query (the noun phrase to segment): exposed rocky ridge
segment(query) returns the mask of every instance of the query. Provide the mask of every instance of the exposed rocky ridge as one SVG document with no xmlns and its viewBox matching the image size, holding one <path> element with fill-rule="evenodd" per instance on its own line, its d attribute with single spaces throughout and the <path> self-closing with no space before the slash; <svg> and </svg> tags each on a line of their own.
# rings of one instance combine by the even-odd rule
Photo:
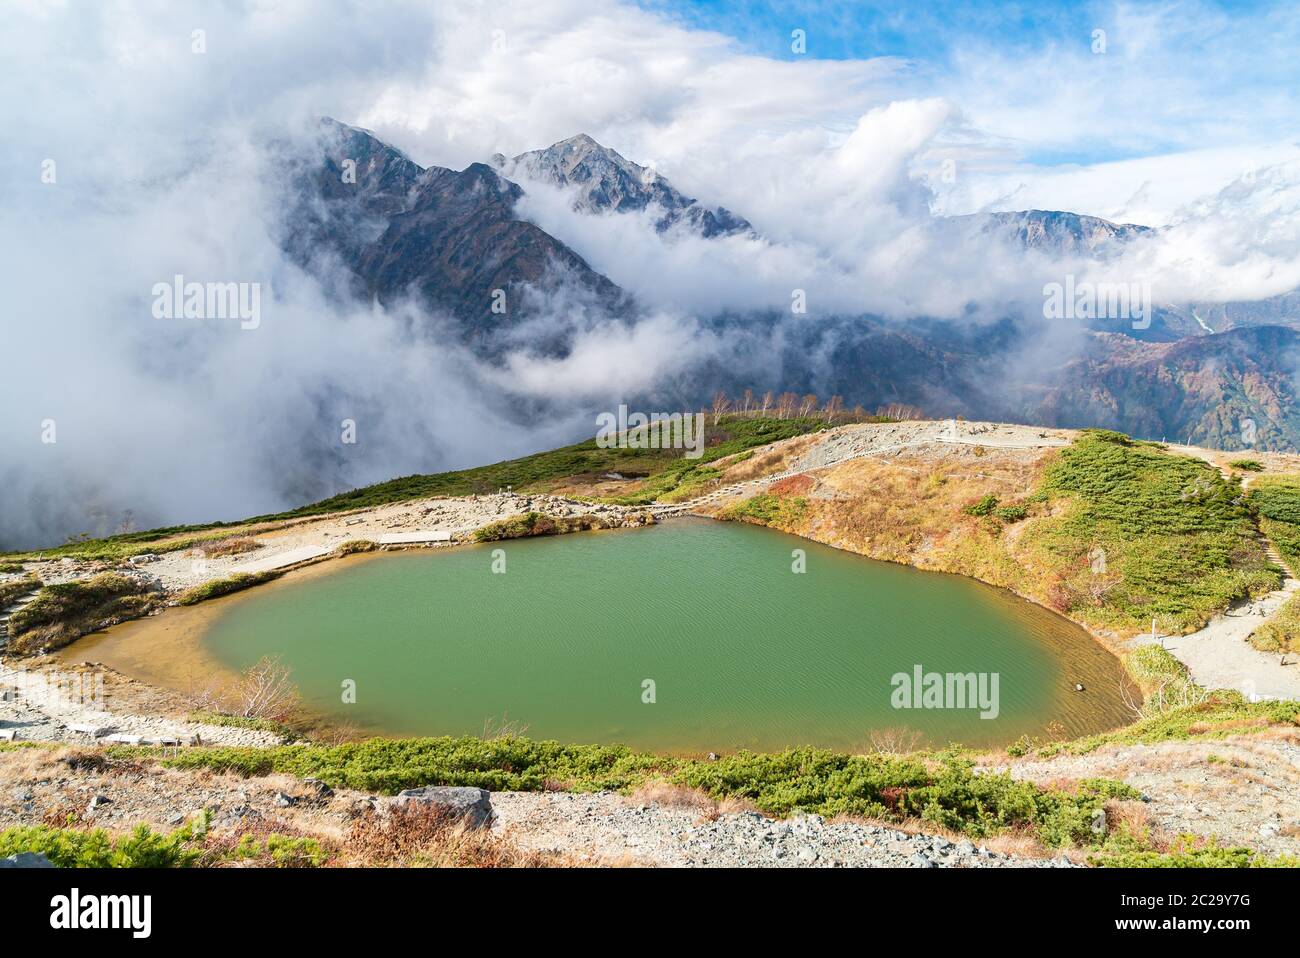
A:
<svg viewBox="0 0 1300 958">
<path fill-rule="evenodd" d="M 350 275 L 349 293 L 389 305 L 412 293 L 426 305 L 449 315 L 466 341 L 491 352 L 510 329 L 551 307 L 548 298 L 564 292 L 568 311 L 583 308 L 616 313 L 628 308 L 624 293 L 567 246 L 513 212 L 522 189 L 479 162 L 460 171 L 434 166 L 423 168 L 367 132 L 327 119 L 321 121 L 319 136 L 290 160 L 290 179 L 298 188 L 285 225 L 284 245 L 299 262 L 329 274 L 332 265 L 342 264 Z M 345 162 L 355 161 L 355 183 Z"/>
<path fill-rule="evenodd" d="M 1119 224 L 1094 216 L 1063 211 L 1028 210 L 972 214 L 952 218 L 955 223 L 975 228 L 984 235 L 1012 242 L 1025 249 L 1043 252 L 1056 256 L 1069 255 L 1097 256 L 1114 252 L 1127 243 L 1155 232 L 1151 228 L 1133 224 Z"/>
<path fill-rule="evenodd" d="M 572 189 L 574 209 L 591 213 L 638 211 L 653 207 L 663 211 L 656 221 L 657 231 L 663 232 L 680 224 L 705 238 L 753 231 L 746 220 L 721 207 L 710 208 L 682 194 L 652 168 L 642 166 L 603 146 L 585 134 L 579 134 L 541 150 L 526 152 L 509 159 L 497 153 L 492 162 L 508 176 L 530 179 Z"/>
</svg>

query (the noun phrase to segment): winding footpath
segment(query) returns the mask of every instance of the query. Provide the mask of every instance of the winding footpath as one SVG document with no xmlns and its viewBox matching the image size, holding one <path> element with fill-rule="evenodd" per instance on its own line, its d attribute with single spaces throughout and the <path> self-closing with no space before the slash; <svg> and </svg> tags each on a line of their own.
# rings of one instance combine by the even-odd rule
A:
<svg viewBox="0 0 1300 958">
<path fill-rule="evenodd" d="M 1251 701 L 1278 699 L 1300 699 L 1300 665 L 1293 661 L 1286 665 L 1281 662 L 1295 657 L 1262 652 L 1251 646 L 1247 638 L 1274 617 L 1300 587 L 1300 581 L 1291 576 L 1288 565 L 1273 542 L 1264 537 L 1269 559 L 1284 571 L 1281 588 L 1257 600 L 1246 600 L 1213 617 L 1202 629 L 1184 636 L 1139 636 L 1133 641 L 1138 645 L 1159 643 L 1187 667 L 1190 675 L 1197 684 L 1208 689 L 1234 689 Z M 1184 446 L 1170 446 L 1171 450 L 1202 459 L 1228 474 L 1205 450 Z M 1248 476 L 1241 482 L 1244 491 L 1256 477 Z"/>
</svg>

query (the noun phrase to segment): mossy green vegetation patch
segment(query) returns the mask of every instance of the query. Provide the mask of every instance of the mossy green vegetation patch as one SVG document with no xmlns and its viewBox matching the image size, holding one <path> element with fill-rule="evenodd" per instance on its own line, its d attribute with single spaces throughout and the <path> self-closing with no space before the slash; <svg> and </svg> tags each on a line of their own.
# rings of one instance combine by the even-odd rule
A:
<svg viewBox="0 0 1300 958">
<path fill-rule="evenodd" d="M 44 854 L 56 868 L 158 868 L 187 867 L 195 864 L 202 852 L 193 846 L 197 834 L 189 825 L 165 835 L 154 832 L 143 824 L 128 834 L 115 837 L 102 829 L 79 829 L 36 825 L 11 827 L 0 832 L 0 858 L 24 852 Z"/>
<path fill-rule="evenodd" d="M 1275 856 L 1242 846 L 1224 846 L 1213 840 L 1208 841 L 1192 835 L 1180 835 L 1169 848 L 1161 850 L 1151 848 L 1143 837 L 1120 834 L 1107 841 L 1099 852 L 1089 857 L 1089 862 L 1100 867 L 1120 868 L 1253 868 L 1300 867 L 1300 857 L 1284 855 Z"/>
<path fill-rule="evenodd" d="M 731 520 L 747 521 L 780 529 L 789 530 L 796 528 L 806 516 L 808 511 L 808 501 L 806 497 L 779 496 L 768 493 L 763 493 L 730 506 L 721 513 L 720 518 Z"/>
<path fill-rule="evenodd" d="M 238 573 L 224 578 L 209 581 L 185 591 L 178 596 L 176 600 L 179 605 L 191 605 L 246 589 L 275 579 L 282 575 L 282 571 L 277 570 L 257 573 Z"/>
<path fill-rule="evenodd" d="M 1153 617 L 1162 631 L 1182 633 L 1200 627 L 1210 616 L 1237 600 L 1277 589 L 1281 571 L 1269 562 L 1239 484 L 1202 461 L 1170 454 L 1158 446 L 1108 431 L 1087 430 L 1047 468 L 1041 490 L 1058 513 L 1036 521 L 1023 541 L 1054 574 L 1052 605 L 1095 626 L 1128 629 L 1149 628 Z"/>
<path fill-rule="evenodd" d="M 1300 569 L 1300 475 L 1271 475 L 1260 477 L 1250 486 L 1247 501 L 1258 517 L 1261 530 L 1275 545 L 1293 575 Z"/>
</svg>

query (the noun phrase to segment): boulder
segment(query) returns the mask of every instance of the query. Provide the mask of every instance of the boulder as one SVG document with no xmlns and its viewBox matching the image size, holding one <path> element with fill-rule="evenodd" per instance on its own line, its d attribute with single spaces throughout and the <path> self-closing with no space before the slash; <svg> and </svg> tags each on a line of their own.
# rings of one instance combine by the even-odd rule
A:
<svg viewBox="0 0 1300 958">
<path fill-rule="evenodd" d="M 490 800 L 490 792 L 474 787 L 427 786 L 402 791 L 391 801 L 394 806 L 403 807 L 413 804 L 432 806 L 446 812 L 451 819 L 463 822 L 467 827 L 474 828 L 489 826 L 495 816 Z"/>
</svg>

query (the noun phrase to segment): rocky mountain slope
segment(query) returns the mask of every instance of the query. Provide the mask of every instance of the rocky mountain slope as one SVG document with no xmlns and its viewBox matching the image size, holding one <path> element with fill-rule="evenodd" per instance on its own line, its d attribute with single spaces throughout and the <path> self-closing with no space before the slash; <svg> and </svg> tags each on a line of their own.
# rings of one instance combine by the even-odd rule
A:
<svg viewBox="0 0 1300 958">
<path fill-rule="evenodd" d="M 341 265 L 350 293 L 391 305 L 410 295 L 446 314 L 468 342 L 490 352 L 503 332 L 550 308 L 549 298 L 565 292 L 568 307 L 618 312 L 625 308 L 623 293 L 566 245 L 513 213 L 522 189 L 483 164 L 472 164 L 461 172 L 434 166 L 423 168 L 367 132 L 325 118 L 309 151 L 292 158 L 291 178 L 299 186 L 285 223 L 284 244 L 300 263 L 327 275 Z"/>
<path fill-rule="evenodd" d="M 1118 224 L 1098 217 L 1063 211 L 1029 210 L 972 214 L 952 218 L 955 224 L 977 230 L 985 236 L 1015 243 L 1023 249 L 1049 253 L 1056 256 L 1065 255 L 1101 256 L 1117 251 L 1122 245 L 1153 232 L 1149 227 L 1130 224 Z"/>
<path fill-rule="evenodd" d="M 698 358 L 633 401 L 702 406 L 716 390 L 816 393 L 870 409 L 895 402 L 921 408 L 931 415 L 1024 420 L 1065 427 L 1106 426 L 1139 436 L 1176 436 L 1225 449 L 1249 446 L 1241 425 L 1251 419 L 1259 449 L 1300 447 L 1300 418 L 1293 386 L 1300 300 L 1295 293 L 1262 303 L 1221 305 L 1159 304 L 1148 330 L 1044 328 L 1021 318 L 982 323 L 927 320 L 887 321 L 873 316 L 825 316 L 795 324 L 775 312 L 693 317 L 726 350 L 701 350 Z M 687 230 L 709 239 L 755 230 L 745 219 L 683 195 L 661 176 L 582 134 L 538 150 L 457 170 L 421 166 L 365 131 L 323 119 L 318 138 L 291 158 L 283 242 L 298 261 L 324 278 L 341 294 L 393 305 L 410 296 L 435 312 L 428 335 L 449 338 L 492 361 L 515 349 L 551 357 L 565 355 L 577 331 L 612 318 L 633 325 L 649 313 L 572 249 L 515 211 L 528 183 L 543 182 L 572 191 L 574 208 L 589 215 L 654 210 L 656 231 Z M 1075 213 L 1033 210 L 952 218 L 953 228 L 1011 244 L 1029 255 L 1105 258 L 1154 231 Z"/>
<path fill-rule="evenodd" d="M 710 208 L 681 193 L 653 169 L 634 163 L 584 133 L 556 143 L 546 149 L 527 152 L 508 159 L 497 153 L 492 162 L 507 176 L 534 180 L 570 189 L 574 192 L 573 209 L 592 213 L 640 211 L 651 207 L 662 211 L 656 222 L 656 229 L 661 233 L 679 225 L 706 238 L 753 231 L 749 223 L 722 207 Z"/>
</svg>

